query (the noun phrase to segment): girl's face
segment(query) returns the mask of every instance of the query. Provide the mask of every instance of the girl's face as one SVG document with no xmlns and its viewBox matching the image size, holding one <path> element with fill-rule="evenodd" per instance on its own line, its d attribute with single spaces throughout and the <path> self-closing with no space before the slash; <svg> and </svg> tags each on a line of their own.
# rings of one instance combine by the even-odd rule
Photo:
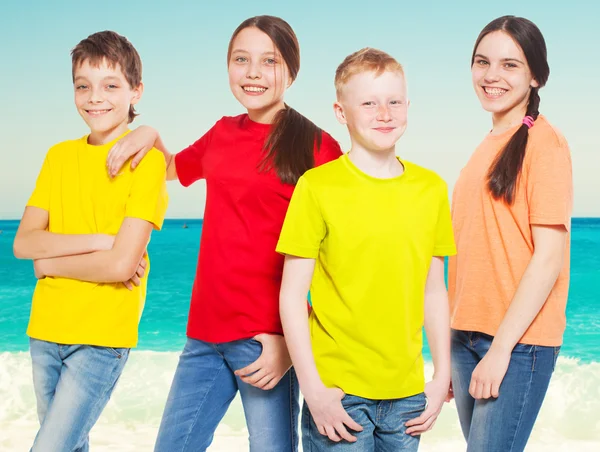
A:
<svg viewBox="0 0 600 452">
<path fill-rule="evenodd" d="M 251 119 L 258 122 L 270 123 L 277 111 L 285 107 L 283 99 L 285 91 L 292 83 L 287 66 L 269 36 L 257 28 L 249 27 L 242 30 L 234 39 L 230 58 L 228 64 L 229 81 L 232 92 L 238 101 L 246 108 Z"/>
<path fill-rule="evenodd" d="M 480 42 L 476 50 L 472 70 L 472 78 L 475 91 L 484 109 L 496 115 L 504 115 L 513 111 L 521 115 L 525 114 L 531 88 L 540 86 L 533 77 L 522 49 L 508 34 L 502 31 L 495 31 L 485 36 Z"/>
</svg>

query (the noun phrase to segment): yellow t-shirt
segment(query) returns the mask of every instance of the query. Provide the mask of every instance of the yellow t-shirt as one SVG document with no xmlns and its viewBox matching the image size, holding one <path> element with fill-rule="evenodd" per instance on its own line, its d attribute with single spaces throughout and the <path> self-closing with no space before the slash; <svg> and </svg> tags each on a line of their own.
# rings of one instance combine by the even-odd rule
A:
<svg viewBox="0 0 600 452">
<path fill-rule="evenodd" d="M 115 179 L 108 177 L 105 161 L 110 148 L 123 135 L 110 143 L 100 146 L 87 145 L 87 136 L 77 140 L 66 141 L 51 148 L 47 154 L 33 193 L 27 204 L 49 211 L 49 231 L 54 233 L 73 234 L 85 234 L 102 233 L 116 235 L 125 217 L 135 217 L 151 222 L 156 229 L 161 229 L 168 201 L 165 178 L 165 159 L 157 149 L 152 149 L 133 172 L 127 163 Z M 27 334 L 32 338 L 64 344 L 82 344 L 115 347 L 133 347 L 137 345 L 138 327 L 145 300 L 148 270 L 139 287 L 130 291 L 120 283 L 95 283 L 59 277 L 47 277 L 38 281 L 35 289 Z"/>
<path fill-rule="evenodd" d="M 373 399 L 390 399 L 407 397 L 424 391 L 424 365 L 422 355 L 422 329 L 424 321 L 424 289 L 432 257 L 452 255 L 455 251 L 446 183 L 433 172 L 403 160 L 405 171 L 400 177 L 385 179 L 374 178 L 360 171 L 345 154 L 339 159 L 308 171 L 298 182 L 289 206 L 277 248 L 279 253 L 317 259 L 311 287 L 312 312 L 309 319 L 313 353 L 321 379 L 326 386 L 340 388 L 348 394 Z"/>
</svg>

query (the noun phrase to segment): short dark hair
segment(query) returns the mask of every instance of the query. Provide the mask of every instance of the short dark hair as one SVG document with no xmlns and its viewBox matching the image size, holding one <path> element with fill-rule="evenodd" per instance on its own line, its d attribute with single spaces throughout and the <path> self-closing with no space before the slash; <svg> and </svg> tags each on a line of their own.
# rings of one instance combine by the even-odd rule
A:
<svg viewBox="0 0 600 452">
<path fill-rule="evenodd" d="M 113 31 L 101 31 L 91 35 L 77 44 L 71 52 L 72 62 L 72 76 L 74 77 L 76 68 L 80 66 L 84 61 L 88 61 L 90 65 L 98 67 L 104 60 L 112 68 L 119 66 L 131 88 L 135 88 L 140 85 L 142 77 L 142 65 L 140 56 L 130 41 L 126 38 Z M 129 123 L 131 123 L 138 114 L 135 111 L 133 105 L 130 105 L 129 114 Z"/>
</svg>

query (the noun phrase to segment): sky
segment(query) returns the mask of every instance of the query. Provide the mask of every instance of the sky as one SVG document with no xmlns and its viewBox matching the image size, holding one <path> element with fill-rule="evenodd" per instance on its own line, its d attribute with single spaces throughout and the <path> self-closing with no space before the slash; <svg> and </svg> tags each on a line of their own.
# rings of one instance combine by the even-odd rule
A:
<svg viewBox="0 0 600 452">
<path fill-rule="evenodd" d="M 98 2 L 3 0 L 0 6 L 0 50 L 2 57 L 0 76 L 3 110 L 0 131 L 4 144 L 0 150 L 0 219 L 20 219 L 47 150 L 56 143 L 85 135 L 89 131 L 74 107 L 69 52 L 78 42 L 94 32 L 109 29 L 126 35 L 142 56 L 145 89 L 133 127 L 144 123 L 157 128 L 170 151 L 181 150 L 204 134 L 220 118 L 245 112 L 229 90 L 225 55 L 232 31 L 246 18 L 264 13 L 283 17 L 294 29 L 301 45 L 301 68 L 298 78 L 286 94 L 285 101 L 334 136 L 346 150 L 350 147 L 346 129 L 335 120 L 332 105 L 335 100 L 333 78 L 336 67 L 347 55 L 365 46 L 380 48 L 396 57 L 405 67 L 411 101 L 408 130 L 397 146 L 398 156 L 437 171 L 452 188 L 464 164 L 491 127 L 491 117 L 481 107 L 472 88 L 470 70 L 471 49 L 481 29 L 494 18 L 508 14 L 526 17 L 536 23 L 546 37 L 551 71 L 549 82 L 541 91 L 540 111 L 565 135 L 571 147 L 574 172 L 575 216 L 600 216 L 600 142 L 595 114 L 600 103 L 598 49 L 600 45 L 600 3 L 583 0 L 535 2 L 507 0 L 500 2 L 428 0 L 356 1 L 351 0 L 255 1 L 102 1 Z M 169 184 L 170 204 L 167 217 L 198 218 L 204 214 L 205 187 L 203 181 L 185 189 L 174 182 Z"/>
</svg>

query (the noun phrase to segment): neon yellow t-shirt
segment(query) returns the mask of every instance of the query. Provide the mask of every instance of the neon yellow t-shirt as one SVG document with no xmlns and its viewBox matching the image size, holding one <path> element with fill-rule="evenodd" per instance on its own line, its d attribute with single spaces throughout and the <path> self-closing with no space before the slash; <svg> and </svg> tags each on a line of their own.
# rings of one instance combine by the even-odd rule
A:
<svg viewBox="0 0 600 452">
<path fill-rule="evenodd" d="M 424 321 L 424 289 L 432 256 L 453 255 L 455 251 L 446 183 L 433 172 L 402 160 L 405 170 L 401 176 L 388 179 L 374 178 L 360 171 L 344 154 L 339 159 L 308 171 L 298 182 L 289 206 L 277 248 L 279 253 L 317 259 L 311 287 L 312 310 L 309 321 L 313 353 L 321 379 L 326 386 L 340 388 L 348 394 L 377 400 L 407 397 L 424 391 L 424 365 L 422 355 L 422 329 Z"/>
<path fill-rule="evenodd" d="M 152 149 L 133 172 L 127 164 L 115 179 L 108 177 L 105 161 L 110 148 L 123 135 L 110 143 L 100 146 L 87 145 L 87 137 L 63 142 L 49 149 L 33 193 L 27 204 L 49 211 L 49 231 L 54 233 L 73 234 L 102 233 L 116 235 L 125 217 L 139 218 L 152 223 L 155 229 L 161 229 L 168 202 L 164 156 L 157 150 Z M 134 347 L 137 343 L 139 322 L 145 301 L 148 270 L 139 286 L 130 291 L 120 283 L 94 283 L 59 277 L 47 277 L 38 281 L 34 292 L 27 334 L 33 338 L 63 344 L 82 344 L 115 347 Z"/>
</svg>

